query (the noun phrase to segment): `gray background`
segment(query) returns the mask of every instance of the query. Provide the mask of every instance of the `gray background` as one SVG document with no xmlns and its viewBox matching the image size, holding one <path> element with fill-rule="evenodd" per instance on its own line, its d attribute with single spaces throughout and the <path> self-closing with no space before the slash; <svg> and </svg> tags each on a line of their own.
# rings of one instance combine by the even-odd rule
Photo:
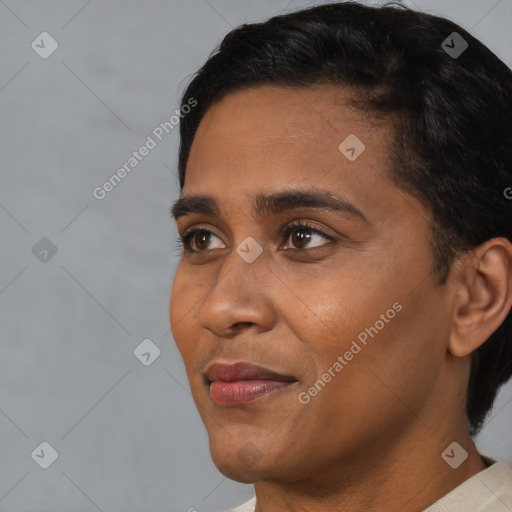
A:
<svg viewBox="0 0 512 512">
<path fill-rule="evenodd" d="M 192 506 L 199 512 L 222 511 L 252 497 L 252 487 L 226 480 L 210 460 L 206 433 L 191 398 L 184 370 L 169 329 L 168 306 L 172 277 L 177 263 L 176 230 L 166 211 L 179 192 L 175 172 L 179 130 L 175 128 L 101 202 L 91 194 L 123 164 L 159 124 L 168 120 L 188 79 L 232 26 L 314 3 L 296 0 L 86 1 L 0 0 L 1 66 L 0 92 L 2 165 L 1 169 L 0 216 L 3 243 L 0 282 L 1 339 L 0 350 L 0 511 L 188 511 Z M 475 34 L 510 65 L 512 57 L 512 0 L 416 1 L 407 4 L 450 17 Z M 512 464 L 512 385 L 501 390 L 490 421 L 476 441 L 483 452 Z M 42 469 L 30 455 L 43 440 L 53 445 L 60 457 L 47 469 Z M 147 367 L 134 357 L 133 350 L 147 337 L 161 350 L 162 354 Z M 60 44 L 54 54 L 43 60 L 30 45 L 45 30 Z M 32 247 L 45 236 L 57 247 L 56 255 L 33 254 Z"/>
</svg>

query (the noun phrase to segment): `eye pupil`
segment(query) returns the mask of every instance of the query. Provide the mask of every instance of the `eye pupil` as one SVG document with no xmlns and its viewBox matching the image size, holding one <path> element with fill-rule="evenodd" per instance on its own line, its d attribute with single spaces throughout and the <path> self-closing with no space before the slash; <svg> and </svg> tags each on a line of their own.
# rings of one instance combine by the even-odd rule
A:
<svg viewBox="0 0 512 512">
<path fill-rule="evenodd" d="M 309 230 L 306 228 L 299 228 L 294 232 L 293 239 L 293 243 L 300 248 L 302 248 L 302 245 L 307 245 L 311 238 L 311 234 L 309 233 L 305 233 Z"/>
<path fill-rule="evenodd" d="M 194 237 L 196 245 L 200 250 L 204 249 L 208 246 L 208 242 L 210 237 L 208 232 L 204 230 L 203 230 L 196 232 Z M 200 247 L 202 243 L 204 243 L 204 247 Z"/>
</svg>

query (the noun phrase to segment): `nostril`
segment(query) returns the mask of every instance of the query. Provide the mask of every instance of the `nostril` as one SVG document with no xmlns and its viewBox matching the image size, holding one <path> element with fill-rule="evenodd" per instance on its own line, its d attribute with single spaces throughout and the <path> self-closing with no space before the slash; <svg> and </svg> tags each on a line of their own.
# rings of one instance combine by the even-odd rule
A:
<svg viewBox="0 0 512 512">
<path fill-rule="evenodd" d="M 233 328 L 237 329 L 241 327 L 249 327 L 253 325 L 253 323 L 251 322 L 237 322 L 232 325 Z"/>
</svg>

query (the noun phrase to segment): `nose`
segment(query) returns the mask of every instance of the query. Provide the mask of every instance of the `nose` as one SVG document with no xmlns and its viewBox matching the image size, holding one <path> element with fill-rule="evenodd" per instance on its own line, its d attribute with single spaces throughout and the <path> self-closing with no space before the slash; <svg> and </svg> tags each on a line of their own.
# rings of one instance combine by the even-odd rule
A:
<svg viewBox="0 0 512 512">
<path fill-rule="evenodd" d="M 220 337 L 232 336 L 241 331 L 251 329 L 260 332 L 272 329 L 276 321 L 275 309 L 271 299 L 272 295 L 272 275 L 262 255 L 251 263 L 247 263 L 234 250 L 226 259 L 221 270 L 217 275 L 216 282 L 205 297 L 198 310 L 198 320 L 202 328 L 210 331 Z"/>
</svg>

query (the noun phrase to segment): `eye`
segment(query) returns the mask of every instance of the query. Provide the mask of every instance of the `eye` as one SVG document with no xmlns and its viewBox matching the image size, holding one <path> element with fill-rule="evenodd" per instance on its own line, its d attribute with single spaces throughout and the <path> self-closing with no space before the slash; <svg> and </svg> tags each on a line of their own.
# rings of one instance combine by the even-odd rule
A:
<svg viewBox="0 0 512 512">
<path fill-rule="evenodd" d="M 311 245 L 311 242 L 315 240 L 315 236 L 318 239 L 322 239 L 332 241 L 333 239 L 322 231 L 302 221 L 300 221 L 295 223 L 285 226 L 281 233 L 281 234 L 286 241 L 290 240 L 294 246 L 291 250 L 301 250 L 309 248 L 311 249 L 324 245 L 325 243 Z"/>
<path fill-rule="evenodd" d="M 211 237 L 217 238 L 213 232 L 204 228 L 196 228 L 183 235 L 178 235 L 178 243 L 182 245 L 185 250 L 189 252 L 204 252 L 213 248 L 208 248 L 208 242 L 213 238 Z M 213 247 L 214 249 L 219 247 Z M 196 248 L 192 247 L 195 245 Z"/>
<path fill-rule="evenodd" d="M 286 243 L 291 242 L 294 247 L 289 248 L 284 250 L 302 251 L 300 250 L 313 249 L 326 244 L 324 243 L 312 243 L 316 240 L 322 239 L 333 242 L 333 238 L 329 236 L 319 229 L 303 221 L 299 221 L 285 226 L 281 230 L 280 235 Z M 178 237 L 178 244 L 183 246 L 184 250 L 191 253 L 197 253 L 206 252 L 213 249 L 221 248 L 218 241 L 215 247 L 209 246 L 209 242 L 218 238 L 214 233 L 207 229 L 199 227 L 191 230 L 187 233 Z"/>
</svg>

